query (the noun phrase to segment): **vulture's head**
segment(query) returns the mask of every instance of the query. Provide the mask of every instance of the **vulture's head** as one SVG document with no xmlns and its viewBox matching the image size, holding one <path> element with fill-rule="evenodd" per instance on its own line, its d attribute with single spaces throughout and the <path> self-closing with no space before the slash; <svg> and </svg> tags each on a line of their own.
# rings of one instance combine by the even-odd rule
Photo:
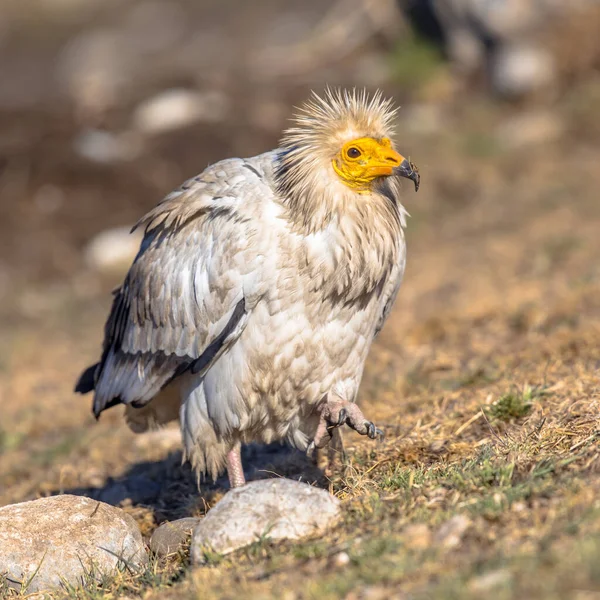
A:
<svg viewBox="0 0 600 600">
<path fill-rule="evenodd" d="M 314 93 L 311 99 L 298 110 L 292 126 L 285 131 L 280 144 L 281 152 L 277 174 L 279 189 L 292 206 L 307 213 L 341 210 L 350 202 L 369 202 L 368 195 L 384 196 L 397 202 L 400 194 L 400 178 L 407 178 L 413 181 L 416 191 L 419 187 L 420 177 L 417 167 L 395 149 L 393 141 L 393 122 L 396 111 L 389 99 L 384 99 L 379 91 L 370 97 L 365 91 L 344 91 L 327 89 L 323 98 Z"/>
</svg>

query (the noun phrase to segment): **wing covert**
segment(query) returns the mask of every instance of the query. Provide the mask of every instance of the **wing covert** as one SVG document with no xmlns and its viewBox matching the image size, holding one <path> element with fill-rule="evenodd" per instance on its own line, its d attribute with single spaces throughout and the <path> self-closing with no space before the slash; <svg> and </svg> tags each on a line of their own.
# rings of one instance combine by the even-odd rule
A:
<svg viewBox="0 0 600 600">
<path fill-rule="evenodd" d="M 138 254 L 122 286 L 115 293 L 112 308 L 106 324 L 102 358 L 94 373 L 94 411 L 96 415 L 109 406 L 119 402 L 140 406 L 146 403 L 173 379 L 187 370 L 202 374 L 240 335 L 250 313 L 261 295 L 261 266 L 265 256 L 257 249 L 257 241 L 261 239 L 260 218 L 250 218 L 247 206 L 270 190 L 257 173 L 243 168 L 244 161 L 234 159 L 218 163 L 168 196 L 136 225 L 145 227 L 145 234 Z"/>
</svg>

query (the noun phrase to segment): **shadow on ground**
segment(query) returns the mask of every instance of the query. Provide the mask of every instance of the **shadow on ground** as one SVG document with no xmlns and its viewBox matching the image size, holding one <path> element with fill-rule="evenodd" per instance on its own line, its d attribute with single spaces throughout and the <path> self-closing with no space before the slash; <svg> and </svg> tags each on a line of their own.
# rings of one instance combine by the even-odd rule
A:
<svg viewBox="0 0 600 600">
<path fill-rule="evenodd" d="M 64 493 L 88 497 L 115 506 L 124 505 L 143 506 L 153 509 L 157 522 L 192 516 L 205 512 L 212 499 L 229 488 L 227 476 L 223 475 L 214 482 L 210 480 L 198 480 L 189 463 L 182 463 L 182 451 L 177 451 L 158 461 L 145 461 L 133 464 L 121 478 L 110 478 L 100 487 L 80 487 L 52 490 L 51 495 Z M 279 477 L 284 477 L 306 482 L 321 487 L 327 487 L 328 481 L 321 469 L 302 452 L 278 443 L 267 445 L 251 444 L 243 448 L 242 457 L 247 481 Z"/>
</svg>

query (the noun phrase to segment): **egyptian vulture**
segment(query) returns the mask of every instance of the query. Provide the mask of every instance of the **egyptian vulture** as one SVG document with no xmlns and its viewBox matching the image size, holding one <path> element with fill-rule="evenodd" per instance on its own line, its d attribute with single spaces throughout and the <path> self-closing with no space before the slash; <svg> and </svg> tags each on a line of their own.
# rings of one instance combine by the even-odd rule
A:
<svg viewBox="0 0 600 600">
<path fill-rule="evenodd" d="M 401 203 L 401 178 L 410 178 L 418 190 L 420 178 L 415 166 L 395 150 L 391 138 L 395 109 L 379 92 L 371 97 L 362 91 L 327 90 L 322 98 L 315 94 L 300 110 L 276 149 L 248 159 L 232 158 L 214 164 L 170 194 L 136 224 L 146 232 L 139 251 L 121 287 L 116 290 L 108 319 L 100 361 L 84 371 L 75 387 L 78 393 L 94 392 L 93 411 L 97 418 L 106 408 L 124 403 L 126 420 L 136 433 L 179 418 L 185 455 L 199 474 L 208 473 L 214 478 L 226 467 L 232 487 L 245 484 L 240 452 L 241 443 L 285 440 L 302 450 L 325 446 L 334 428 L 344 424 L 373 439 L 381 432 L 364 416 L 355 401 L 369 347 L 387 317 L 399 288 L 405 265 L 405 210 Z"/>
</svg>

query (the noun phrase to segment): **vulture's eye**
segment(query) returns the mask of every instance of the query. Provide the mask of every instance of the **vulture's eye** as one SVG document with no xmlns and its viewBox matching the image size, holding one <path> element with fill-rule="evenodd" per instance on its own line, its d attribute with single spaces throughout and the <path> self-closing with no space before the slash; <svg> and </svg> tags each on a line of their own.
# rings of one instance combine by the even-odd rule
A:
<svg viewBox="0 0 600 600">
<path fill-rule="evenodd" d="M 355 159 L 361 156 L 361 152 L 358 148 L 354 147 L 350 147 L 347 151 L 346 153 L 349 158 Z"/>
</svg>

